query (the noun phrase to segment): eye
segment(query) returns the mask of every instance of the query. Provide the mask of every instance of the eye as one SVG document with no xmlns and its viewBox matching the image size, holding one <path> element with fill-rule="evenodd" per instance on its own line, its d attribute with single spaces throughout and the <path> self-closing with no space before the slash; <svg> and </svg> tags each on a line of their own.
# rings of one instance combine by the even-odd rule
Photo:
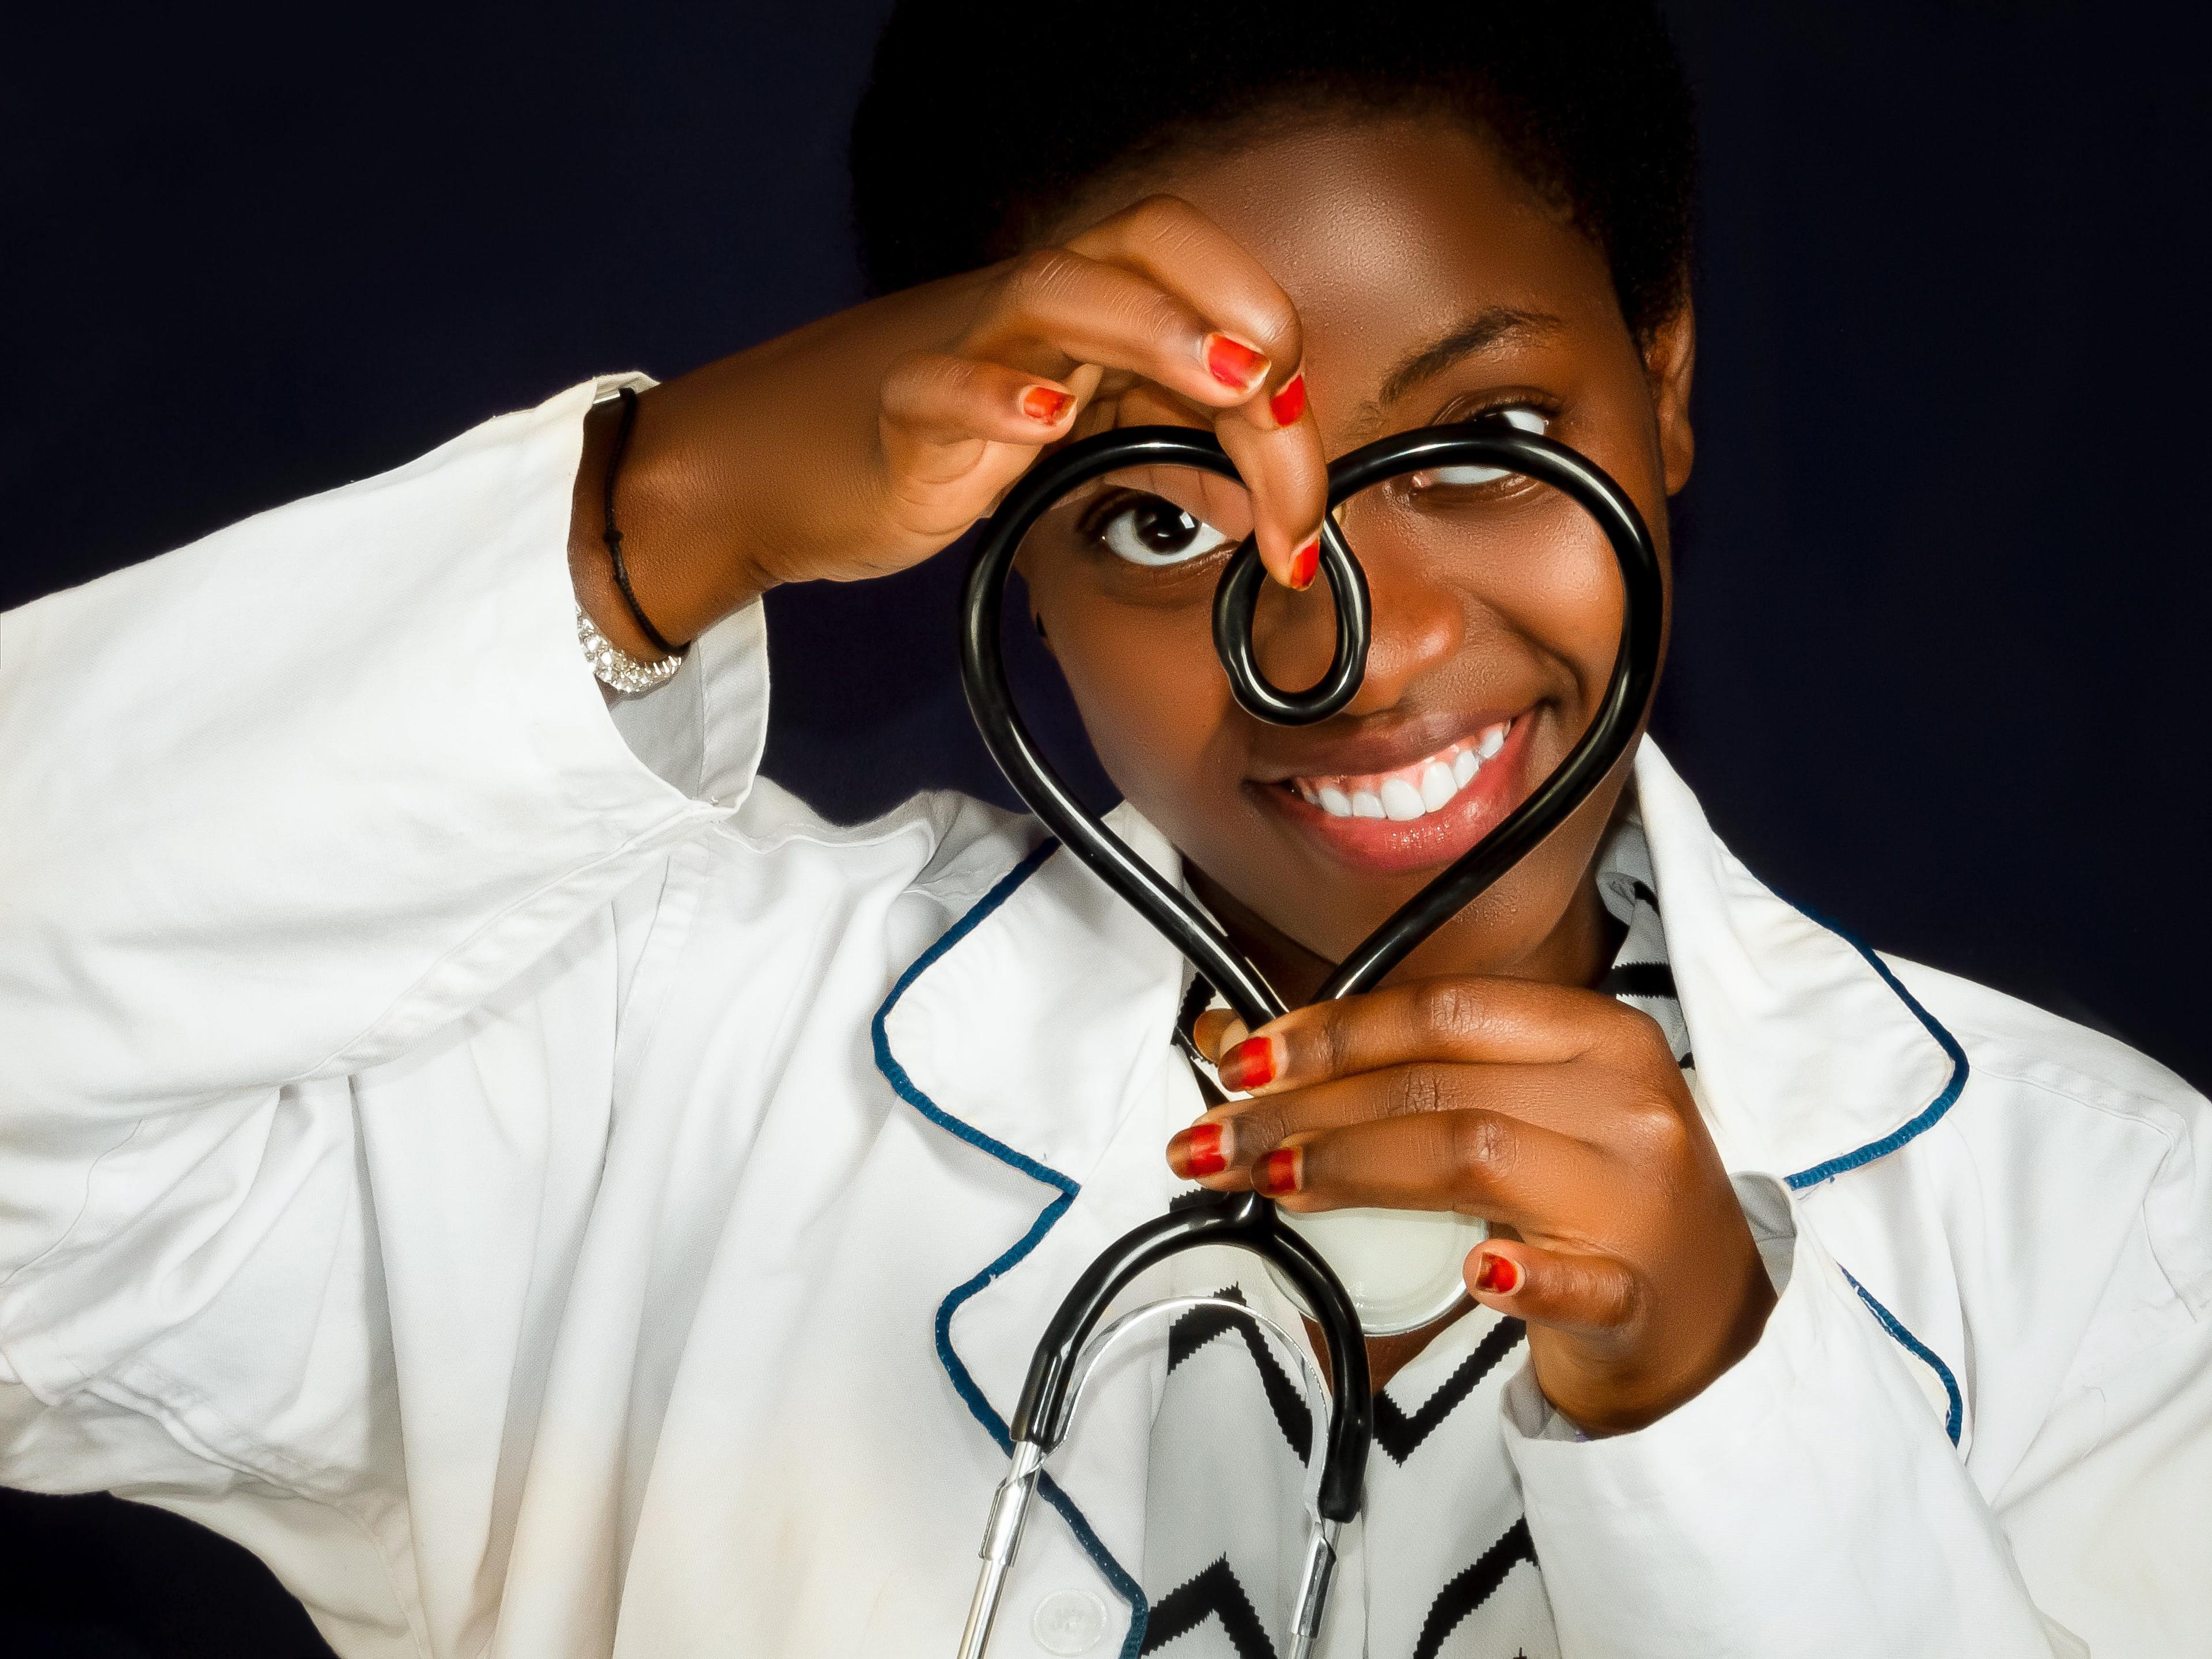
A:
<svg viewBox="0 0 2212 1659">
<path fill-rule="evenodd" d="M 1414 475 L 1416 487 L 1469 487 L 1490 483 L 1513 475 L 1503 469 L 1476 465 L 1437 468 Z M 1499 422 L 1516 429 L 1541 435 L 1548 429 L 1549 419 L 1541 410 L 1527 405 L 1508 405 L 1483 411 L 1473 418 L 1472 424 L 1486 425 Z"/>
<path fill-rule="evenodd" d="M 1171 501 L 1153 495 L 1123 491 L 1092 516 L 1089 532 L 1116 556 L 1132 563 L 1149 567 L 1170 566 L 1204 556 L 1228 544 L 1234 538 Z"/>
</svg>

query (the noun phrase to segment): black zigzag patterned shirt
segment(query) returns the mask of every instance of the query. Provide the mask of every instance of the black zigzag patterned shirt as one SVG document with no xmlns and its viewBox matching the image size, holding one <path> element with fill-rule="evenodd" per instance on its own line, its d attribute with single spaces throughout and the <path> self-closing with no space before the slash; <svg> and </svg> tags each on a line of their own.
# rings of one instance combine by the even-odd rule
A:
<svg viewBox="0 0 2212 1659">
<path fill-rule="evenodd" d="M 1552 1614 L 1500 1431 L 1500 1395 L 1526 1352 L 1523 1323 L 1475 1304 L 1378 1392 L 1364 1516 L 1340 1536 L 1340 1563 L 1318 1652 L 1321 1659 L 1556 1659 Z M 1142 1583 L 1152 1607 L 1141 1650 L 1179 1659 L 1273 1659 L 1280 1650 L 1304 1545 L 1304 1468 L 1316 1425 L 1294 1374 L 1248 1322 L 1208 1309 L 1185 1314 L 1169 1334 L 1169 1374 L 1152 1425 Z M 1604 904 L 1629 930 L 1602 988 L 1657 1019 L 1682 1066 L 1693 1064 L 1668 959 L 1646 844 L 1632 818 L 1609 836 L 1597 878 Z M 1180 1259 L 1173 1274 L 1176 1294 L 1219 1293 L 1249 1303 L 1296 1332 L 1299 1318 L 1262 1269 L 1233 1252 L 1196 1252 Z M 1572 1437 L 1572 1429 L 1556 1418 L 1551 1431 Z"/>
</svg>

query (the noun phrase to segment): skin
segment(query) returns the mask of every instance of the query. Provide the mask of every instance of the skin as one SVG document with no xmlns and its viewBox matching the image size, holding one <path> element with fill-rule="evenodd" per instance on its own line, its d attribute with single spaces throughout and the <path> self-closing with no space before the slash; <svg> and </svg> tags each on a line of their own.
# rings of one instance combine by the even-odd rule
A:
<svg viewBox="0 0 2212 1659">
<path fill-rule="evenodd" d="M 1519 478 L 1423 498 L 1462 502 L 1456 526 L 1355 501 L 1342 517 L 1373 589 L 1375 633 L 1366 682 L 1346 710 L 1312 728 L 1268 727 L 1232 703 L 1210 646 L 1208 603 L 1233 538 L 1254 531 L 1272 574 L 1255 629 L 1261 665 L 1279 684 L 1310 683 L 1329 656 L 1328 601 L 1291 590 L 1321 518 L 1326 459 L 1386 433 L 1521 406 L 1620 481 L 1665 544 L 1666 500 L 1688 476 L 1693 323 L 1687 306 L 1643 342 L 1630 335 L 1598 250 L 1475 137 L 1447 120 L 1308 112 L 1096 186 L 1020 258 L 847 312 L 645 394 L 621 487 L 625 541 L 639 597 L 664 634 L 681 640 L 781 580 L 860 578 L 916 562 L 964 531 L 1047 447 L 1112 426 L 1164 422 L 1212 427 L 1251 488 L 1126 477 L 1229 535 L 1223 550 L 1163 567 L 1130 563 L 1067 523 L 1042 526 L 1023 555 L 1031 602 L 1109 776 L 1188 854 L 1194 886 L 1291 1000 L 1559 763 L 1589 720 L 1618 644 L 1618 582 L 1601 536 L 1572 505 Z M 1536 1380 L 1555 1407 L 1589 1433 L 1634 1430 L 1692 1399 L 1755 1343 L 1774 1297 L 1719 1157 L 1656 1024 L 1595 991 L 1620 936 L 1595 896 L 1591 867 L 1626 780 L 1626 763 L 1570 821 L 1373 994 L 1297 1012 L 1256 1033 L 1211 1017 L 1198 1035 L 1249 1097 L 1212 1110 L 1167 1148 L 1176 1170 L 1222 1190 L 1257 1185 L 1301 1211 L 1354 1205 L 1456 1210 L 1489 1220 L 1493 1237 L 1466 1263 L 1470 1297 L 1527 1320 Z M 1383 770 L 1510 714 L 1512 744 L 1485 769 L 1450 845 L 1349 853 L 1285 780 Z M 596 486 L 609 433 L 604 411 L 588 428 L 571 552 L 580 599 L 618 645 L 649 659 L 607 576 Z M 1207 372 L 1206 336 L 1224 332 L 1266 356 L 1238 386 Z M 1379 1382 L 1434 1333 L 1370 1345 Z M 1279 395 L 1302 374 L 1304 408 Z"/>
</svg>

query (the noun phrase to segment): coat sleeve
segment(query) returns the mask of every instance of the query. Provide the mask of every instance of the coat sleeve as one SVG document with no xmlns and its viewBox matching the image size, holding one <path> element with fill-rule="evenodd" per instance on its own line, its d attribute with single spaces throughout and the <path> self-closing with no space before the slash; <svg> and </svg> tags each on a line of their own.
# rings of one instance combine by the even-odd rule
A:
<svg viewBox="0 0 2212 1659">
<path fill-rule="evenodd" d="M 1572 1659 L 1765 1659 L 1765 1656 L 1942 1655 L 1947 1659 L 2074 1659 L 2094 1650 L 2076 1613 L 2106 1599 L 2149 1595 L 2152 1573 L 2132 1589 L 2086 1583 L 2081 1534 L 2071 1559 L 2054 1532 L 2068 1507 L 2095 1492 L 2100 1510 L 2135 1509 L 2119 1465 L 2087 1438 L 2056 1457 L 2071 1492 L 2026 1500 L 1981 1491 L 1893 1336 L 1778 1186 L 1770 1183 L 1762 1250 L 1781 1243 L 1788 1278 L 1763 1336 L 1750 1354 L 1688 1404 L 1639 1432 L 1580 1444 L 1543 1435 L 1543 1397 L 1525 1370 L 1509 1388 L 1504 1430 L 1565 1654 Z M 2188 1479 L 2204 1490 L 2207 1436 L 2200 1384 L 2197 1407 L 2174 1397 L 2154 1406 L 2164 1426 L 2149 1437 L 2194 1460 Z M 2124 1613 L 2130 1623 L 2189 1617 L 2172 1598 L 2201 1596 L 2195 1571 L 2157 1583 L 2164 1608 Z M 2189 1650 L 2176 1645 L 2105 1644 L 2094 1651 L 2150 1656 Z"/>
<path fill-rule="evenodd" d="M 615 720 L 578 647 L 566 554 L 572 488 L 592 383 L 490 423 L 395 471 L 262 514 L 173 553 L 0 616 L 0 1380 L 52 1405 L 268 1267 L 271 1253 L 331 1249 L 302 1217 L 343 1214 L 356 1161 L 346 1079 L 404 1053 L 591 938 L 612 941 L 625 907 L 649 924 L 654 872 L 675 847 L 727 817 L 750 787 L 766 727 L 766 653 L 757 605 L 710 630 L 675 679 Z M 0 1480 L 22 1475 L 0 1431 Z M 611 1019 L 621 979 L 602 975 Z"/>
</svg>

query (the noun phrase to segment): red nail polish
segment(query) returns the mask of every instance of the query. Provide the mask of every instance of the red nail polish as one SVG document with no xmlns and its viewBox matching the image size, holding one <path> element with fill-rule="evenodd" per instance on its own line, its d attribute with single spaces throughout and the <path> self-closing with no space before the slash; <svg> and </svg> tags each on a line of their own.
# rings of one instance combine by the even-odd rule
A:
<svg viewBox="0 0 2212 1659">
<path fill-rule="evenodd" d="M 1225 335 L 1215 333 L 1206 336 L 1202 347 L 1203 359 L 1209 374 L 1224 385 L 1242 391 L 1263 375 L 1268 362 L 1264 355 Z"/>
<path fill-rule="evenodd" d="M 1271 415 L 1278 427 L 1288 427 L 1299 419 L 1306 406 L 1306 387 L 1302 370 L 1291 378 L 1270 400 Z"/>
<path fill-rule="evenodd" d="M 1310 586 L 1317 574 L 1320 558 L 1320 544 L 1317 537 L 1297 550 L 1293 556 L 1289 572 L 1289 586 L 1295 591 L 1303 592 Z"/>
<path fill-rule="evenodd" d="M 1223 1129 L 1218 1123 L 1194 1127 L 1184 1133 L 1182 1152 L 1188 1175 L 1194 1179 L 1217 1175 L 1226 1168 L 1227 1161 L 1223 1150 Z"/>
<path fill-rule="evenodd" d="M 1071 393 L 1041 386 L 1029 387 L 1022 395 L 1020 401 L 1021 411 L 1029 418 L 1048 425 L 1057 423 L 1073 400 Z"/>
<path fill-rule="evenodd" d="M 1502 1295 L 1512 1293 L 1520 1283 L 1520 1270 L 1511 1260 L 1493 1253 L 1482 1254 L 1475 1280 L 1475 1289 L 1481 1292 Z"/>
<path fill-rule="evenodd" d="M 1274 1150 L 1261 1159 L 1255 1170 L 1254 1185 L 1264 1196 L 1279 1197 L 1295 1192 L 1300 1185 L 1300 1148 L 1291 1147 Z"/>
<path fill-rule="evenodd" d="M 1266 1085 L 1273 1080 L 1275 1071 L 1271 1040 L 1255 1036 L 1236 1045 L 1222 1060 L 1218 1068 L 1220 1081 L 1225 1088 L 1243 1091 Z"/>
</svg>

